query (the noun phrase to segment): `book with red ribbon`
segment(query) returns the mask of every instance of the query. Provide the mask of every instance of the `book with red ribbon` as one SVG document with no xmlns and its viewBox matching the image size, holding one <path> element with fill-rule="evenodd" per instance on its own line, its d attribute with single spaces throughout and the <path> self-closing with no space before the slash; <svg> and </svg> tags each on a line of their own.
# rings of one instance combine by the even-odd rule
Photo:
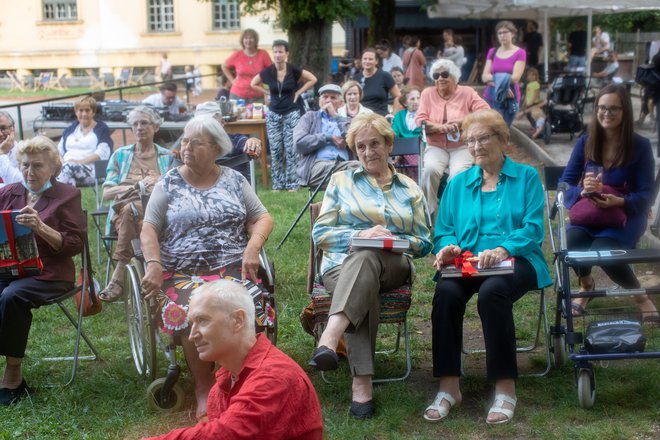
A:
<svg viewBox="0 0 660 440">
<path fill-rule="evenodd" d="M 371 238 L 353 237 L 351 241 L 351 247 L 354 249 L 382 249 L 398 253 L 404 253 L 409 249 L 410 245 L 409 241 L 410 240 L 390 237 L 375 237 Z"/>
<path fill-rule="evenodd" d="M 38 250 L 35 237 L 32 230 L 16 222 L 16 217 L 20 212 L 16 210 L 12 211 L 2 211 L 0 230 L 0 279 L 14 279 L 38 275 L 43 271 L 43 264 L 38 254 Z"/>
<path fill-rule="evenodd" d="M 444 265 L 441 269 L 441 274 L 443 278 L 453 278 L 479 276 L 504 275 L 514 273 L 515 257 L 508 258 L 489 268 L 480 268 L 478 264 L 479 257 L 474 255 L 469 251 L 465 251 L 460 256 L 455 258 L 453 264 Z"/>
</svg>

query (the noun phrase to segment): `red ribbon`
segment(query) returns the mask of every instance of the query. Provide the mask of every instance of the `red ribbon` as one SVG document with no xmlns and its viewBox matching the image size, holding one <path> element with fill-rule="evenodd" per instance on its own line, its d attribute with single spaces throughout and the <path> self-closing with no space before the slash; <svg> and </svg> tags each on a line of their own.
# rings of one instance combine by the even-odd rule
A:
<svg viewBox="0 0 660 440">
<path fill-rule="evenodd" d="M 457 269 L 460 268 L 463 277 L 469 277 L 479 272 L 473 265 L 471 260 L 470 262 L 469 259 L 474 257 L 471 251 L 464 251 L 460 256 L 455 258 L 454 261 L 455 266 Z"/>
<path fill-rule="evenodd" d="M 8 241 L 13 258 L 0 261 L 0 267 L 11 267 L 16 266 L 18 270 L 19 276 L 21 278 L 25 276 L 25 272 L 24 267 L 37 267 L 41 272 L 43 269 L 43 263 L 39 257 L 19 261 L 16 246 L 14 238 L 12 218 L 12 210 L 4 210 L 2 214 L 5 226 L 5 230 L 7 235 Z"/>
<path fill-rule="evenodd" d="M 383 238 L 383 249 L 386 250 L 392 250 L 393 248 L 394 240 L 390 238 Z"/>
</svg>

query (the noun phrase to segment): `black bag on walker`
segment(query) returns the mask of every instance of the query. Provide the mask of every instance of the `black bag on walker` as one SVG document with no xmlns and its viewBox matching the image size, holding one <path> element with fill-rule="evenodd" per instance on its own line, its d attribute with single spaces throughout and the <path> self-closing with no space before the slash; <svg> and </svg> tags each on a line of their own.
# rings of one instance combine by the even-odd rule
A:
<svg viewBox="0 0 660 440">
<path fill-rule="evenodd" d="M 588 325 L 586 333 L 585 347 L 589 353 L 594 354 L 621 353 L 626 353 L 643 352 L 645 347 L 646 339 L 642 331 L 642 326 L 639 321 L 623 320 L 599 321 L 592 322 Z"/>
</svg>

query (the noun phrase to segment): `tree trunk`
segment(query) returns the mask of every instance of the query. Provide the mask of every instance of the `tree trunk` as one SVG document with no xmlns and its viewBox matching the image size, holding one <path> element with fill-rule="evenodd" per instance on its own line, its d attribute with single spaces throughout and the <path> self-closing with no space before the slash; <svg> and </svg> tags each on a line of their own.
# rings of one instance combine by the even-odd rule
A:
<svg viewBox="0 0 660 440">
<path fill-rule="evenodd" d="M 383 39 L 387 39 L 393 48 L 396 42 L 395 31 L 395 0 L 369 0 L 369 18 L 368 43 L 371 48 Z"/>
<path fill-rule="evenodd" d="M 317 88 L 327 82 L 330 75 L 330 69 L 332 41 L 332 23 L 318 19 L 314 19 L 306 22 L 291 24 L 288 33 L 290 47 L 289 58 L 289 63 L 300 66 L 312 72 L 318 79 Z"/>
</svg>

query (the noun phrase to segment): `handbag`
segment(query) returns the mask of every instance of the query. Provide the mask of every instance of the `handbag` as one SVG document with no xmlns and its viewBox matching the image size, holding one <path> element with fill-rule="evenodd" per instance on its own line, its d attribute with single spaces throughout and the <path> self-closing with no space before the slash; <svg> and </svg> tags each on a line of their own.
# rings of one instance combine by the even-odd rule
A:
<svg viewBox="0 0 660 440">
<path fill-rule="evenodd" d="M 100 290 L 100 286 L 97 280 L 93 276 L 91 268 L 92 262 L 87 254 L 87 265 L 88 269 L 87 278 L 87 284 L 84 293 L 82 287 L 84 276 L 84 268 L 81 268 L 76 284 L 81 287 L 74 296 L 77 310 L 80 310 L 82 300 L 83 304 L 83 317 L 92 316 L 101 312 L 102 310 L 102 302 L 98 296 Z"/>
<path fill-rule="evenodd" d="M 638 66 L 636 74 L 635 81 L 642 86 L 645 87 L 655 88 L 660 87 L 660 73 L 656 68 L 654 64 L 644 64 Z"/>
<path fill-rule="evenodd" d="M 626 226 L 627 216 L 623 207 L 619 207 L 601 208 L 597 206 L 588 198 L 581 198 L 569 209 L 569 216 L 571 224 L 599 228 L 622 228 Z M 621 194 L 608 185 L 603 185 L 603 193 L 607 193 L 617 195 Z"/>
</svg>

